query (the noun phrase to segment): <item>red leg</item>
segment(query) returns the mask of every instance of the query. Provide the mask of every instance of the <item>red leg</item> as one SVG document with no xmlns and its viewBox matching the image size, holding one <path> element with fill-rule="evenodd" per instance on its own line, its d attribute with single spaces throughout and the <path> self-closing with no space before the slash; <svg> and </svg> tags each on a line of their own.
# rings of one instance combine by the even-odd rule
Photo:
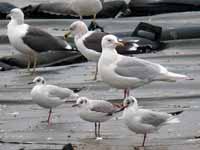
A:
<svg viewBox="0 0 200 150">
<path fill-rule="evenodd" d="M 48 128 L 50 125 L 50 121 L 51 117 L 52 109 L 49 110 L 48 121 L 47 119 L 48 123 Z"/>
<path fill-rule="evenodd" d="M 147 134 L 146 132 L 144 135 L 143 143 L 142 146 L 144 147 L 145 142 Z"/>
</svg>

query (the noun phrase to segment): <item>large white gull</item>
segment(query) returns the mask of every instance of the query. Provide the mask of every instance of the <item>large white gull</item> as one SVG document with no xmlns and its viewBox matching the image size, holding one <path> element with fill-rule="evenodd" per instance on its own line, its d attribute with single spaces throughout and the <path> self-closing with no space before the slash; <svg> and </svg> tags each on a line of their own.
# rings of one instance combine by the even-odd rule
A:
<svg viewBox="0 0 200 150">
<path fill-rule="evenodd" d="M 60 87 L 55 85 L 46 84 L 46 82 L 44 78 L 40 76 L 37 77 L 36 76 L 32 82 L 29 82 L 29 84 L 34 84 L 36 85 L 32 88 L 31 93 L 32 100 L 37 104 L 42 107 L 45 108 L 49 109 L 48 124 L 49 127 L 50 125 L 50 120 L 53 107 L 54 108 L 69 101 L 69 99 L 74 99 L 78 98 L 78 94 L 75 93 L 71 90 L 67 88 Z"/>
<path fill-rule="evenodd" d="M 117 45 L 121 45 L 124 44 L 119 42 L 116 36 L 112 35 L 107 35 L 103 37 L 102 42 L 102 53 L 98 63 L 99 73 L 103 81 L 113 87 L 120 89 L 124 89 L 124 97 L 128 96 L 129 94 L 129 89 L 133 89 L 155 81 L 159 81 L 174 82 L 178 79 L 182 79 L 189 80 L 193 79 L 185 75 L 174 73 L 169 71 L 164 67 L 159 64 L 154 63 L 149 61 L 134 57 L 124 56 L 117 53 L 116 49 L 115 49 Z"/>
<path fill-rule="evenodd" d="M 80 118 L 89 122 L 94 122 L 95 124 L 95 136 L 97 140 L 102 139 L 101 135 L 100 134 L 100 123 L 103 122 L 107 121 L 113 117 L 113 113 L 114 114 L 119 112 L 124 109 L 122 107 L 122 109 L 118 106 L 114 105 L 111 103 L 107 101 L 103 100 L 95 100 L 89 99 L 85 97 L 79 97 L 74 105 L 71 106 L 76 107 L 78 107 L 78 111 Z"/>
<path fill-rule="evenodd" d="M 35 70 L 37 63 L 37 54 L 42 52 L 51 51 L 65 51 L 72 48 L 71 47 L 71 46 L 63 40 L 51 35 L 48 33 L 44 31 L 39 28 L 34 27 L 24 23 L 24 15 L 21 9 L 17 8 L 15 8 L 11 10 L 9 15 L 8 16 L 12 18 L 7 26 L 7 32 L 10 43 L 14 48 L 25 55 L 26 55 L 28 62 L 27 67 L 29 72 L 30 70 L 30 66 L 33 58 L 33 72 L 35 72 Z"/>
<path fill-rule="evenodd" d="M 95 78 L 96 80 L 98 69 L 98 61 L 101 55 L 102 49 L 101 43 L 102 39 L 104 36 L 109 34 L 110 33 L 95 31 L 89 31 L 86 25 L 83 21 L 74 21 L 70 26 L 66 35 L 67 37 L 70 33 L 71 34 L 74 36 L 74 40 L 77 48 L 80 53 L 84 56 L 90 61 L 96 62 L 96 71 L 94 80 Z M 134 54 L 138 47 L 139 47 L 136 41 L 128 41 L 122 40 L 120 41 L 124 44 L 116 47 L 118 53 L 125 55 Z"/>
<path fill-rule="evenodd" d="M 171 113 L 162 112 L 154 111 L 147 109 L 140 109 L 138 106 L 137 99 L 131 96 L 125 99 L 123 103 L 125 109 L 123 113 L 123 118 L 125 123 L 129 129 L 137 134 L 144 134 L 144 138 L 143 141 L 142 146 L 144 146 L 147 134 L 150 133 L 152 133 L 158 130 L 164 125 L 175 123 L 179 123 L 180 122 L 178 118 L 174 117 L 184 111 L 179 111 Z"/>
</svg>

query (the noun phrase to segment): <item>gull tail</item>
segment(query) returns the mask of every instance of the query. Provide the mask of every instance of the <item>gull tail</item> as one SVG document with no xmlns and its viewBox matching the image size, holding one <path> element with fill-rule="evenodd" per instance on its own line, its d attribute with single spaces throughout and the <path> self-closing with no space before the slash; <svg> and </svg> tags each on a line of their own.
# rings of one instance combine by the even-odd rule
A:
<svg viewBox="0 0 200 150">
<path fill-rule="evenodd" d="M 179 110 L 181 111 L 171 112 L 167 114 L 173 115 L 168 119 L 167 123 L 171 124 L 172 123 L 178 123 L 181 121 L 177 118 L 173 116 L 176 116 L 184 112 L 183 111 L 183 110 Z"/>
<path fill-rule="evenodd" d="M 194 79 L 185 75 L 175 73 L 171 72 L 167 72 L 167 74 L 165 76 L 167 77 L 166 80 L 171 81 L 175 81 L 180 79 L 187 80 L 194 80 Z"/>
<path fill-rule="evenodd" d="M 181 110 L 179 111 L 167 113 L 173 115 L 174 116 L 178 115 L 184 112 L 182 111 L 184 110 Z"/>
<path fill-rule="evenodd" d="M 173 118 L 171 118 L 166 122 L 169 124 L 180 123 L 180 120 L 177 118 L 171 117 Z"/>
</svg>

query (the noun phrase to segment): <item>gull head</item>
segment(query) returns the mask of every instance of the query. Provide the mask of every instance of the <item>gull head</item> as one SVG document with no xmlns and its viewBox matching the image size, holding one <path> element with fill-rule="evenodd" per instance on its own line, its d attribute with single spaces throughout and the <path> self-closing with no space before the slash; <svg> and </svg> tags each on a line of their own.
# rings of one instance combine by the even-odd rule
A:
<svg viewBox="0 0 200 150">
<path fill-rule="evenodd" d="M 80 37 L 88 32 L 88 29 L 86 25 L 83 21 L 76 21 L 72 23 L 69 28 L 67 32 L 64 36 L 65 36 L 65 39 L 68 35 L 72 34 L 72 36 L 76 36 Z"/>
<path fill-rule="evenodd" d="M 105 49 L 114 49 L 118 46 L 124 46 L 123 43 L 119 42 L 117 37 L 113 35 L 110 34 L 105 36 L 102 38 L 102 42 L 101 45 L 102 43 L 102 48 Z"/>
<path fill-rule="evenodd" d="M 44 78 L 40 76 L 36 77 L 35 77 L 33 81 L 28 83 L 29 84 L 34 84 L 39 85 L 47 83 L 46 82 Z"/>
<path fill-rule="evenodd" d="M 123 102 L 123 107 L 126 108 L 132 106 L 136 106 L 137 108 L 138 103 L 137 105 L 137 101 L 135 97 L 131 96 L 130 96 L 126 98 L 125 98 Z"/>
<path fill-rule="evenodd" d="M 24 22 L 24 14 L 21 9 L 17 8 L 14 8 L 14 10 L 13 8 L 7 16 L 8 17 L 12 18 L 10 19 L 13 20 L 18 24 L 23 24 Z"/>
<path fill-rule="evenodd" d="M 88 104 L 89 99 L 86 97 L 81 97 L 77 99 L 76 103 L 71 106 L 73 107 L 83 107 Z"/>
</svg>

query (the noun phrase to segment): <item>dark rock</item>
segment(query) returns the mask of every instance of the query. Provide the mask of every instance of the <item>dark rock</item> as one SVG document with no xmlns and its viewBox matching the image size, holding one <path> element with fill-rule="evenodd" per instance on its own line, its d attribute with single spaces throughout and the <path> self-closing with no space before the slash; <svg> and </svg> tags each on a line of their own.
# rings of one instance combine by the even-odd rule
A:
<svg viewBox="0 0 200 150">
<path fill-rule="evenodd" d="M 116 1 L 118 0 L 114 1 L 106 2 L 103 4 L 103 8 L 97 15 L 98 18 L 114 18 L 120 11 L 124 12 L 123 11 L 125 12 L 127 8 L 128 8 L 126 3 L 123 1 L 120 0 Z"/>
<path fill-rule="evenodd" d="M 200 1 L 198 0 L 161 0 L 131 0 L 130 4 L 129 2 L 129 7 L 132 12 L 130 15 L 131 16 L 142 16 L 159 14 L 164 13 L 177 12 L 194 11 L 199 11 L 200 9 Z"/>
<path fill-rule="evenodd" d="M 63 52 L 47 52 L 38 54 L 38 66 L 45 67 L 53 66 L 66 65 L 77 63 L 85 62 L 86 60 L 79 52 L 73 51 L 65 51 L 67 52 L 61 51 Z M 2 67 L 2 70 L 9 70 L 15 68 L 26 68 L 27 66 L 27 61 L 26 56 L 25 58 L 23 54 L 18 54 L 11 56 L 7 56 L 0 58 L 0 67 Z"/>
<path fill-rule="evenodd" d="M 67 18 L 73 18 L 75 17 L 72 17 L 76 15 L 70 7 L 68 2 L 55 2 L 53 3 L 43 3 L 36 5 L 30 5 L 23 8 L 22 9 L 24 13 L 27 18 Z"/>
<path fill-rule="evenodd" d="M 67 144 L 63 147 L 63 149 L 61 150 L 74 150 L 74 149 L 71 143 Z"/>
<path fill-rule="evenodd" d="M 6 19 L 6 16 L 10 11 L 12 9 L 17 7 L 12 4 L 5 2 L 0 2 L 0 19 Z"/>
</svg>

